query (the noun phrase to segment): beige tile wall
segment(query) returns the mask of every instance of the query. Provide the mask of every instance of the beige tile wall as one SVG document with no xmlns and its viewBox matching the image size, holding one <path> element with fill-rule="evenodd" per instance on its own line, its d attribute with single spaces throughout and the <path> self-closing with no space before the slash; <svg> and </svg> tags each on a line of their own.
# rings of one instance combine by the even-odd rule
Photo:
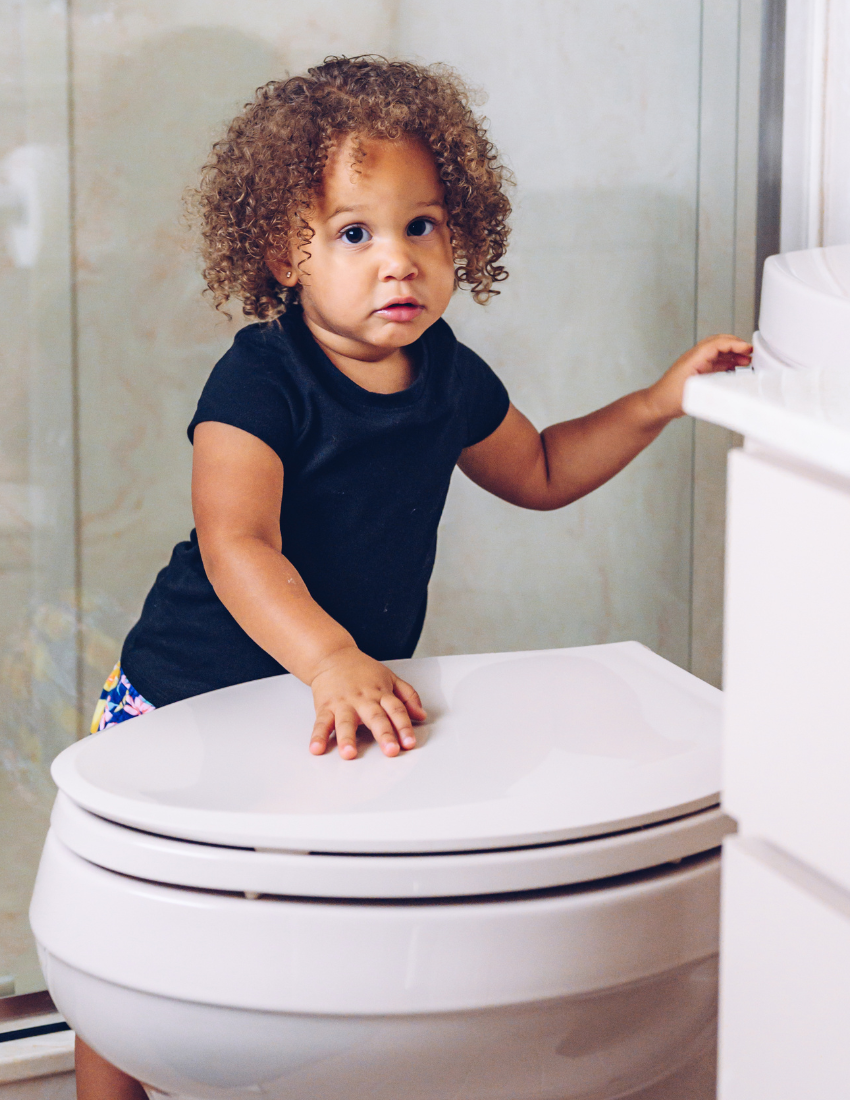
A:
<svg viewBox="0 0 850 1100">
<path fill-rule="evenodd" d="M 588 411 L 653 380 L 693 339 L 699 44 L 699 4 L 539 4 L 523 9 L 507 3 L 488 6 L 487 32 L 481 33 L 482 5 L 465 5 L 461 18 L 430 20 L 429 13 L 410 4 L 404 46 L 458 64 L 491 93 L 486 107 L 496 136 L 518 176 L 517 213 L 510 257 L 512 276 L 500 299 L 485 311 L 460 301 L 452 308 L 461 334 L 487 357 L 505 380 L 515 402 L 538 426 Z M 621 476 L 592 496 L 557 514 L 526 514 L 480 494 L 459 476 L 445 522 L 422 651 L 433 652 L 546 647 L 636 638 L 681 664 L 687 664 L 691 429 L 677 423 Z"/>
<path fill-rule="evenodd" d="M 761 0 L 708 0 L 703 14 L 700 133 L 699 239 L 697 273 L 697 335 L 701 337 L 717 331 L 732 331 L 749 340 L 754 328 L 756 193 L 758 140 L 759 61 Z M 725 530 L 725 458 L 738 437 L 717 426 L 698 421 L 694 425 L 693 494 L 693 534 L 691 592 L 691 672 L 719 686 L 721 682 L 723 612 L 723 565 Z"/>
</svg>

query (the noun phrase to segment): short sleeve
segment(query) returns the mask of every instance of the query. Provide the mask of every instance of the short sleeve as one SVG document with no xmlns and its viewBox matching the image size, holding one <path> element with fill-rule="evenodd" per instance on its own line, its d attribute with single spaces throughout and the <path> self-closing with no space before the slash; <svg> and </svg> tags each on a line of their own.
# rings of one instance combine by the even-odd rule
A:
<svg viewBox="0 0 850 1100">
<path fill-rule="evenodd" d="M 233 346 L 215 366 L 201 393 L 195 414 L 186 432 L 191 442 L 197 425 L 206 421 L 216 421 L 237 427 L 257 437 L 274 451 L 285 465 L 292 449 L 295 433 L 292 394 L 280 353 L 254 337 L 250 327 L 240 331 Z"/>
<path fill-rule="evenodd" d="M 510 404 L 507 389 L 489 365 L 470 349 L 458 343 L 456 360 L 466 404 L 468 429 L 466 446 L 471 446 L 484 440 L 499 427 L 507 414 Z"/>
</svg>

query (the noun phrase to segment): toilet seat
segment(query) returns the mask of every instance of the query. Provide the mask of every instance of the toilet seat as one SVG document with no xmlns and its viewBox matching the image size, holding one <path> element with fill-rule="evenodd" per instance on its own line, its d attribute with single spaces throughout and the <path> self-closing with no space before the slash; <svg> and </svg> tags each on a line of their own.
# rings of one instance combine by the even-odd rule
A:
<svg viewBox="0 0 850 1100">
<path fill-rule="evenodd" d="M 624 875 L 712 850 L 734 826 L 719 810 L 720 693 L 635 642 L 543 652 L 430 658 L 390 663 L 398 674 L 416 684 L 433 718 L 419 733 L 422 748 L 391 760 L 370 743 L 355 762 L 307 754 L 304 735 L 312 723 L 310 690 L 290 675 L 247 684 L 184 701 L 80 742 L 59 756 L 52 771 L 60 791 L 52 817 L 53 835 L 72 852 L 99 867 L 147 881 L 199 889 L 290 897 L 416 899 L 474 896 L 544 889 Z"/>
<path fill-rule="evenodd" d="M 110 823 L 82 809 L 60 792 L 51 817 L 51 830 L 73 853 L 100 867 L 146 881 L 202 889 L 279 897 L 419 899 L 454 898 L 545 889 L 608 878 L 655 867 L 720 847 L 723 837 L 734 830 L 734 823 L 717 806 L 653 826 L 583 841 L 482 852 L 402 856 L 337 855 L 267 852 L 184 841 L 158 836 Z"/>
</svg>

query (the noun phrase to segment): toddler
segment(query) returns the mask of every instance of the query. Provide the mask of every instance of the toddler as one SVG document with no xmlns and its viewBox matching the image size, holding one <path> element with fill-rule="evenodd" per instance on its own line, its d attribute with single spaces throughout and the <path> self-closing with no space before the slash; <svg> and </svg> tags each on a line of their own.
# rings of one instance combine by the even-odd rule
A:
<svg viewBox="0 0 850 1100">
<path fill-rule="evenodd" d="M 749 363 L 751 347 L 733 336 L 713 336 L 683 355 L 656 383 L 589 415 L 537 431 L 515 406 L 491 368 L 458 340 L 441 317 L 458 287 L 484 304 L 508 274 L 501 264 L 508 236 L 507 176 L 460 79 L 442 67 L 362 57 L 330 59 L 302 76 L 264 85 L 214 148 L 195 199 L 203 227 L 205 278 L 218 308 L 234 297 L 257 323 L 242 329 L 207 381 L 188 431 L 194 446 L 192 498 L 196 528 L 157 577 L 96 710 L 93 731 L 197 693 L 289 671 L 311 687 L 317 714 L 308 749 L 323 754 L 334 738 L 341 757 L 355 758 L 357 728 L 366 727 L 388 757 L 416 746 L 414 723 L 426 716 L 416 690 L 381 662 L 412 655 L 422 628 L 441 512 L 455 465 L 482 488 L 526 509 L 556 509 L 580 498 L 616 474 L 682 412 L 682 391 L 688 376 Z M 143 1098 L 142 1087 L 78 1042 L 78 1084 L 80 1097 Z"/>
</svg>

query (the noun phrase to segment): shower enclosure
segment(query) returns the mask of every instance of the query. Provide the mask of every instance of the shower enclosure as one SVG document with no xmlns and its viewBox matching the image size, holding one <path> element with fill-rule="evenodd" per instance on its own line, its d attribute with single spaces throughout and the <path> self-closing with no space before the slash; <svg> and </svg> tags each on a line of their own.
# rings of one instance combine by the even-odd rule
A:
<svg viewBox="0 0 850 1100">
<path fill-rule="evenodd" d="M 190 527 L 188 422 L 204 379 L 242 321 L 217 315 L 207 306 L 180 203 L 211 142 L 257 85 L 335 54 L 373 52 L 450 63 L 475 84 L 496 141 L 517 179 L 508 281 L 486 309 L 458 293 L 448 316 L 458 335 L 494 365 L 515 401 L 539 426 L 588 411 L 651 381 L 697 338 L 713 331 L 752 332 L 761 4 L 756 0 L 435 0 L 425 5 L 403 0 L 246 0 L 1 0 L 0 5 L 0 283 L 2 290 L 0 448 L 0 995 L 43 989 L 25 916 L 53 793 L 47 768 L 58 750 L 86 731 L 89 714 L 155 573 Z M 610 485 L 558 514 L 520 513 L 457 476 L 446 511 L 421 654 L 523 649 L 636 639 L 714 683 L 719 679 L 725 431 L 682 419 Z"/>
</svg>

